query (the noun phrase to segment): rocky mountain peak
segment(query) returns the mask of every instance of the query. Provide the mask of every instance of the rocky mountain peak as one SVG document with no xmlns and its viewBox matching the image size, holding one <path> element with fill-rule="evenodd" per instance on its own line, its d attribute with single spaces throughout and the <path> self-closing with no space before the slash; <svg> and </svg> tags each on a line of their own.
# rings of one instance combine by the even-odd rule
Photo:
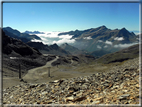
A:
<svg viewBox="0 0 142 107">
<path fill-rule="evenodd" d="M 128 31 L 125 27 L 120 30 L 121 31 Z"/>
<path fill-rule="evenodd" d="M 3 28 L 3 31 L 5 31 L 5 30 L 18 36 L 20 36 L 20 32 L 18 30 L 14 29 L 13 29 L 10 27 L 7 27 Z"/>
</svg>

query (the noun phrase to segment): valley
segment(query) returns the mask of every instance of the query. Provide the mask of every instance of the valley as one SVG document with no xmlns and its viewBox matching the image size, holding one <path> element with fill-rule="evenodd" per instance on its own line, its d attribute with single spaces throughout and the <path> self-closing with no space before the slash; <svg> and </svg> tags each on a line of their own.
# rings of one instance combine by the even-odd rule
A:
<svg viewBox="0 0 142 107">
<path fill-rule="evenodd" d="M 31 36 L 30 39 L 25 37 L 27 41 L 23 41 L 20 37 L 16 37 L 17 33 L 20 34 L 17 30 L 12 31 L 9 27 L 10 31 L 2 31 L 3 41 L 2 45 L 3 63 L 2 69 L 3 79 L 3 96 L 4 104 L 68 104 L 126 104 L 124 103 L 133 104 L 138 104 L 139 94 L 139 84 L 138 79 L 140 70 L 139 69 L 139 50 L 138 37 L 134 34 L 129 32 L 124 28 L 120 30 L 111 30 L 105 27 L 106 26 L 102 26 L 97 28 L 81 31 L 75 30 L 77 31 L 65 32 L 57 35 L 69 34 L 74 35 L 71 39 L 77 38 L 75 45 L 65 43 L 59 46 L 55 43 L 51 45 L 46 45 L 41 42 L 34 42 L 30 41 L 37 36 Z M 119 86 L 126 83 L 128 84 L 135 83 L 130 85 L 135 88 L 135 93 L 130 92 L 132 91 L 126 84 L 127 91 L 121 94 L 121 88 L 123 91 L 125 87 Z M 110 102 L 107 100 L 113 98 L 109 94 L 107 99 L 105 92 L 113 94 L 114 89 L 120 93 L 115 94 L 115 99 Z M 41 96 L 41 100 L 34 96 L 28 100 L 26 95 L 30 96 L 29 95 L 29 91 L 34 91 L 38 96 Z M 114 48 L 114 46 L 124 43 L 123 45 L 128 44 L 132 44 L 134 45 L 123 48 Z M 123 41 L 119 42 L 113 42 L 115 37 L 119 40 L 127 36 L 128 42 Z M 79 46 L 78 48 L 80 41 L 87 45 L 89 45 L 82 50 Z M 22 95 L 25 98 L 18 97 L 16 93 L 20 93 L 20 90 L 23 90 Z M 18 79 L 19 72 L 19 68 L 22 73 L 22 79 Z M 100 49 L 100 46 L 105 46 L 107 42 L 108 48 Z M 38 87 L 43 87 L 44 88 L 39 88 L 39 91 L 44 95 L 39 95 L 38 91 Z M 47 99 L 45 97 L 47 94 L 44 93 L 48 93 L 48 95 L 52 95 L 55 97 L 48 96 Z M 127 94 L 126 98 L 123 99 L 121 95 Z M 43 34 L 43 32 L 34 31 L 39 34 Z M 47 74 L 50 68 L 50 76 Z M 112 40 L 112 34 L 116 34 L 115 35 Z M 13 91 L 17 86 L 17 89 L 14 93 Z M 34 34 L 34 32 L 26 31 L 27 33 L 29 32 Z M 16 99 L 11 99 L 14 95 Z M 96 93 L 97 97 L 92 97 L 96 95 L 93 93 Z M 54 87 L 58 87 L 54 91 Z M 115 89 L 115 86 L 120 87 Z M 25 35 L 23 32 L 21 35 Z M 131 78 L 132 75 L 135 78 Z M 91 48 L 91 52 L 89 51 Z M 123 32 L 125 35 L 124 37 Z M 99 49 L 96 48 L 99 47 Z M 137 85 L 137 87 L 134 86 Z"/>
</svg>

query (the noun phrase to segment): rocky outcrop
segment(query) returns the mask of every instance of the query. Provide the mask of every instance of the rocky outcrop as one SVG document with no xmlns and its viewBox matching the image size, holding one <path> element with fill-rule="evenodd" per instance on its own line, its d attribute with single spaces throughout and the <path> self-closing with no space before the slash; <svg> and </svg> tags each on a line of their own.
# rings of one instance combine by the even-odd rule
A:
<svg viewBox="0 0 142 107">
<path fill-rule="evenodd" d="M 135 59 L 127 61 L 122 65 L 116 66 L 112 68 L 107 72 L 101 73 L 96 73 L 92 75 L 73 78 L 67 79 L 61 79 L 49 82 L 50 83 L 34 84 L 23 84 L 7 88 L 3 90 L 3 103 L 6 104 L 92 104 L 90 105 L 97 104 L 139 104 L 139 96 L 140 98 L 139 91 L 140 84 L 139 81 L 139 62 L 138 58 L 135 58 Z"/>
<path fill-rule="evenodd" d="M 30 47 L 24 43 L 20 40 L 13 38 L 10 37 L 4 34 L 6 33 L 2 32 L 2 53 L 7 55 L 15 57 L 16 56 L 18 55 L 19 56 L 28 56 L 39 57 L 37 56 L 42 55 L 38 50 L 34 50 L 36 49 Z M 15 53 L 15 55 L 14 54 L 12 55 L 12 53 Z"/>
</svg>

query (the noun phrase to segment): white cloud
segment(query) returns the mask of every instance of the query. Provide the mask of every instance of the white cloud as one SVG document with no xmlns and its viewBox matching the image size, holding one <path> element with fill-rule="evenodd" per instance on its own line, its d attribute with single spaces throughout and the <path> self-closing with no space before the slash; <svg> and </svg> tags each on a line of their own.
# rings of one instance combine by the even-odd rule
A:
<svg viewBox="0 0 142 107">
<path fill-rule="evenodd" d="M 122 37 L 117 37 L 113 39 L 119 41 L 121 41 L 125 39 Z"/>
<path fill-rule="evenodd" d="M 104 42 L 102 40 L 98 40 L 98 42 Z"/>
<path fill-rule="evenodd" d="M 89 40 L 92 39 L 90 35 L 89 37 L 84 37 L 83 39 Z"/>
<path fill-rule="evenodd" d="M 42 37 L 54 38 L 58 37 L 58 34 L 62 32 L 44 32 L 44 34 L 36 34 L 37 36 Z"/>
<path fill-rule="evenodd" d="M 65 43 L 74 43 L 75 41 L 75 39 L 72 39 L 64 38 L 62 39 L 57 41 L 53 41 L 53 43 L 55 43 L 59 45 Z"/>
<path fill-rule="evenodd" d="M 62 38 L 71 39 L 73 35 L 67 35 L 69 34 L 65 35 L 60 35 L 59 38 Z"/>
<path fill-rule="evenodd" d="M 66 43 L 74 43 L 75 41 L 75 39 L 70 39 L 74 36 L 72 35 L 67 35 L 69 34 L 65 35 L 62 35 L 58 36 L 59 33 L 63 33 L 61 32 L 44 32 L 44 34 L 35 34 L 38 36 L 43 40 L 37 40 L 35 39 L 31 41 L 36 42 L 43 42 L 41 43 L 50 45 L 55 43 L 59 44 Z"/>
<path fill-rule="evenodd" d="M 42 40 L 32 39 L 34 40 L 30 40 L 33 42 L 42 42 Z"/>
<path fill-rule="evenodd" d="M 105 45 L 104 48 L 107 48 L 109 46 Z"/>
<path fill-rule="evenodd" d="M 107 40 L 106 41 L 105 43 L 111 45 L 112 45 L 112 42 Z"/>
<path fill-rule="evenodd" d="M 97 45 L 97 48 L 99 49 L 103 48 L 101 46 Z"/>
<path fill-rule="evenodd" d="M 129 44 L 122 44 L 114 45 L 114 48 L 126 48 L 133 45 L 137 44 L 139 43 L 133 43 Z"/>
</svg>

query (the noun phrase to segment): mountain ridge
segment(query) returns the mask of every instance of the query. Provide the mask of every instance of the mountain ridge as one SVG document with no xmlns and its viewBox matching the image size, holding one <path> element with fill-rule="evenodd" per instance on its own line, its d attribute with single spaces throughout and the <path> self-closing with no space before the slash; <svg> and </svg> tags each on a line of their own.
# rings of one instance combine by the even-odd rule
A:
<svg viewBox="0 0 142 107">
<path fill-rule="evenodd" d="M 26 44 L 37 49 L 43 54 L 49 54 L 62 55 L 60 56 L 67 55 L 72 55 L 70 53 L 61 48 L 56 44 L 50 45 L 51 46 L 45 45 L 41 42 L 29 42 Z"/>
<path fill-rule="evenodd" d="M 34 39 L 41 40 L 41 38 L 36 35 L 30 35 L 26 33 L 22 33 L 15 29 L 13 29 L 10 27 L 6 27 L 4 28 L 3 29 L 3 30 L 5 33 L 7 35 L 14 38 L 21 39 L 24 43 L 25 41 L 25 43 L 30 41 Z"/>
</svg>

